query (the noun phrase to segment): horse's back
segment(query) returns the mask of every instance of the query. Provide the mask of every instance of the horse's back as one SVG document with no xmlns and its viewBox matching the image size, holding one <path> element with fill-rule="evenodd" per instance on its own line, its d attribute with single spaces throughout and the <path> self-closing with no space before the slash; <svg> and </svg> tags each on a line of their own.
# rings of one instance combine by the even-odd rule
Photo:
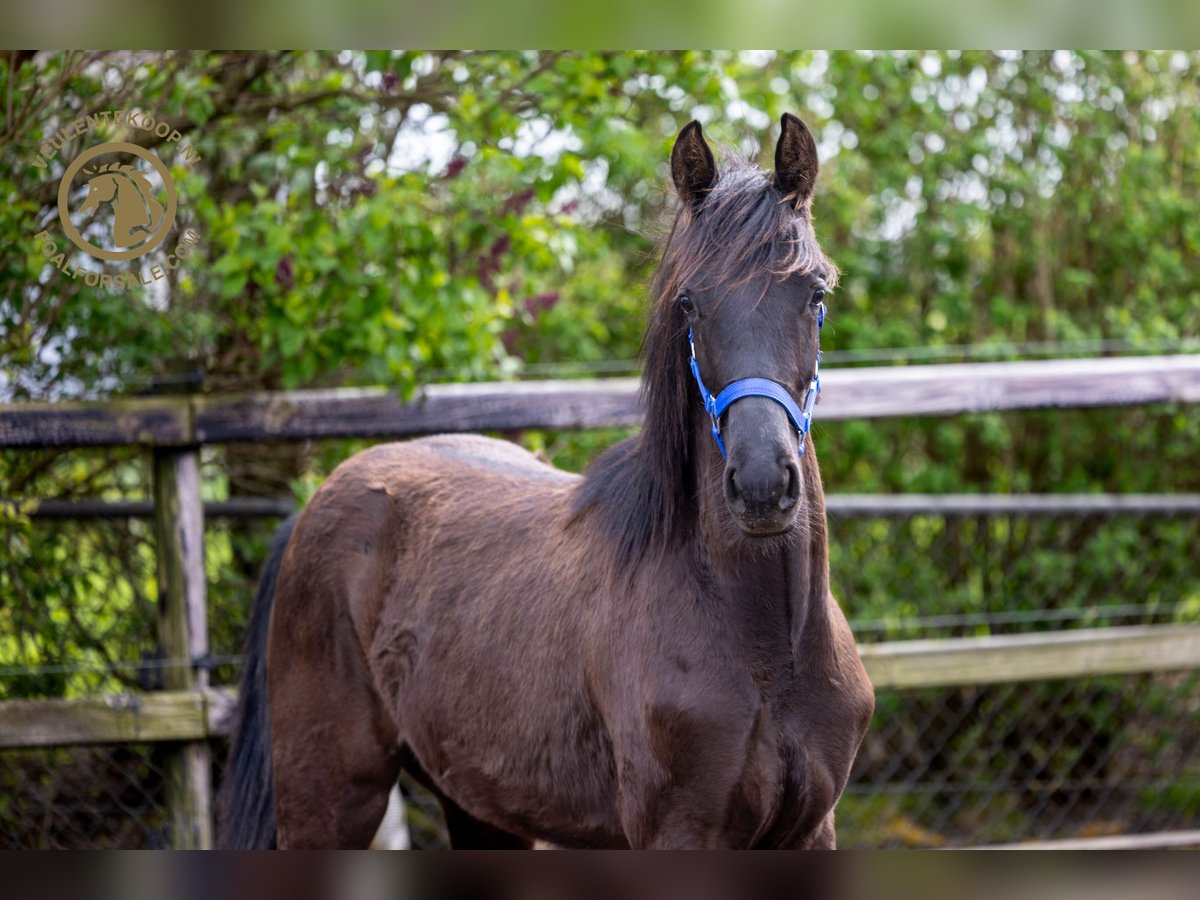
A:
<svg viewBox="0 0 1200 900">
<path fill-rule="evenodd" d="M 384 606 L 412 608 L 433 593 L 447 601 L 491 581 L 522 561 L 521 551 L 552 544 L 562 535 L 570 507 L 570 493 L 579 476 L 558 470 L 513 443 L 472 435 L 440 435 L 411 441 L 383 444 L 361 452 L 339 465 L 313 497 L 299 520 L 289 553 L 288 565 L 321 574 L 303 580 L 331 587 L 353 619 L 365 644 L 370 642 Z"/>
<path fill-rule="evenodd" d="M 513 478 L 540 483 L 572 484 L 579 477 L 555 468 L 535 455 L 513 443 L 472 434 L 438 435 L 407 441 L 381 444 L 358 453 L 336 468 L 329 482 L 368 483 L 392 492 L 422 480 L 434 479 L 440 482 L 457 477 L 481 478 L 490 482 L 493 478 Z"/>
<path fill-rule="evenodd" d="M 536 455 L 511 442 L 472 434 L 457 435 L 439 435 L 390 446 L 435 454 L 446 466 L 461 467 L 483 473 L 521 477 L 541 482 L 553 482 L 565 485 L 577 482 L 579 476 L 557 469 Z"/>
</svg>

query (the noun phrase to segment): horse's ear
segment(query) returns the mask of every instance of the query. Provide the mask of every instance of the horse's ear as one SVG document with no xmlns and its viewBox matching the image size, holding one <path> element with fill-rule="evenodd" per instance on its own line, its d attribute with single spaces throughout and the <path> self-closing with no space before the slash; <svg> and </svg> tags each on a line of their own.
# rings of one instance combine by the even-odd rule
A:
<svg viewBox="0 0 1200 900">
<path fill-rule="evenodd" d="M 792 199 L 795 207 L 799 208 L 811 198 L 816 182 L 819 166 L 816 142 L 810 130 L 798 117 L 784 112 L 781 121 L 781 133 L 775 152 L 775 184 L 782 194 Z"/>
<path fill-rule="evenodd" d="M 682 129 L 678 136 L 671 153 L 671 173 L 676 190 L 681 200 L 692 207 L 697 206 L 716 181 L 717 173 L 713 155 L 703 136 L 700 122 L 693 120 Z"/>
</svg>

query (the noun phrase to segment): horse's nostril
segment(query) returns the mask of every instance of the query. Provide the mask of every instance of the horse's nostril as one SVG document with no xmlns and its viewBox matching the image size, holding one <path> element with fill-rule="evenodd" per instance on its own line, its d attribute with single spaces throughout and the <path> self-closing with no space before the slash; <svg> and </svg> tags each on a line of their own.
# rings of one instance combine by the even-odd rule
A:
<svg viewBox="0 0 1200 900">
<path fill-rule="evenodd" d="M 770 465 L 748 469 L 740 469 L 730 466 L 725 470 L 723 485 L 725 498 L 736 515 L 743 515 L 752 512 L 757 515 L 768 515 L 771 508 L 787 513 L 797 505 L 800 495 L 801 474 L 795 462 L 780 457 L 775 466 Z"/>
<path fill-rule="evenodd" d="M 723 486 L 726 499 L 735 513 L 739 515 L 745 514 L 747 510 L 745 501 L 741 494 L 735 479 L 736 470 L 731 466 L 726 468 Z"/>
<path fill-rule="evenodd" d="M 800 475 L 798 465 L 794 462 L 790 461 L 786 463 L 787 483 L 785 490 L 779 499 L 779 508 L 785 512 L 795 506 L 798 501 L 800 493 Z"/>
</svg>

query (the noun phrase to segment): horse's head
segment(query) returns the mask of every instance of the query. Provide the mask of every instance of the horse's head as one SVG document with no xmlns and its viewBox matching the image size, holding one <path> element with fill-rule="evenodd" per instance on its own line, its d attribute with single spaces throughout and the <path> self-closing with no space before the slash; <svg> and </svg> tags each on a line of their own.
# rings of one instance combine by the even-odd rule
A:
<svg viewBox="0 0 1200 900">
<path fill-rule="evenodd" d="M 89 174 L 87 198 L 76 212 L 85 213 L 96 211 L 102 201 L 111 203 L 114 215 L 112 240 L 115 247 L 127 247 L 142 241 L 158 229 L 165 211 L 154 195 L 153 187 L 144 175 L 130 166 L 112 162 Z"/>
<path fill-rule="evenodd" d="M 118 184 L 116 176 L 107 173 L 95 175 L 88 180 L 88 194 L 84 202 L 76 212 L 85 213 L 96 210 L 101 202 L 112 202 L 117 194 Z"/>
<path fill-rule="evenodd" d="M 701 466 L 723 467 L 722 488 L 729 510 L 745 535 L 766 536 L 790 531 L 803 504 L 808 421 L 817 392 L 818 334 L 825 309 L 823 299 L 836 281 L 837 269 L 822 253 L 812 228 L 810 203 L 818 169 L 817 149 L 812 134 L 799 119 L 785 114 L 776 150 L 774 178 L 750 164 L 734 162 L 719 172 L 697 121 L 683 128 L 671 153 L 671 172 L 682 205 L 667 245 L 657 284 L 660 317 L 669 317 L 679 352 L 686 354 L 693 375 L 687 394 L 692 417 L 712 426 L 713 438 L 702 438 L 709 451 L 700 450 Z"/>
</svg>

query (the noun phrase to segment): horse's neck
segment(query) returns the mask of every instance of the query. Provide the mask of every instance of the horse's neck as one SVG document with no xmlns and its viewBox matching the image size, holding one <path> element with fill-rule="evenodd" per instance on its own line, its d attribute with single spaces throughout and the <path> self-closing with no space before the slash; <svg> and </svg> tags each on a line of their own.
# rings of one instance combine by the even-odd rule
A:
<svg viewBox="0 0 1200 900">
<path fill-rule="evenodd" d="M 809 453 L 801 462 L 805 487 L 804 507 L 792 532 L 783 538 L 759 540 L 730 535 L 731 522 L 720 506 L 725 502 L 720 487 L 710 484 L 702 487 L 698 552 L 712 573 L 720 591 L 737 601 L 729 606 L 731 617 L 748 608 L 754 622 L 771 621 L 786 623 L 794 652 L 800 653 L 805 645 L 812 649 L 828 640 L 829 613 L 828 551 L 823 492 L 815 456 Z"/>
</svg>

